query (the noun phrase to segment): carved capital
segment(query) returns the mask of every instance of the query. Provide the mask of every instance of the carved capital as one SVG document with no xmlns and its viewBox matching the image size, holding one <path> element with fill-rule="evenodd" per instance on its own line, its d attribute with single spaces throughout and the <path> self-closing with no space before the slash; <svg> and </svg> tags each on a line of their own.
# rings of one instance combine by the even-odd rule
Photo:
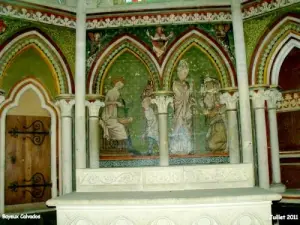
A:
<svg viewBox="0 0 300 225">
<path fill-rule="evenodd" d="M 158 109 L 158 113 L 160 114 L 161 113 L 166 113 L 168 112 L 168 108 L 169 104 L 172 104 L 173 102 L 173 98 L 170 96 L 165 96 L 161 95 L 159 96 L 155 96 L 155 98 L 152 98 L 151 101 L 152 104 L 156 104 Z"/>
<path fill-rule="evenodd" d="M 267 95 L 266 97 L 265 90 L 263 89 L 259 89 L 257 90 L 252 90 L 251 89 L 250 94 L 253 104 L 253 106 L 255 109 L 264 108 L 265 104 L 266 99 L 267 101 Z"/>
<path fill-rule="evenodd" d="M 75 100 L 59 99 L 61 100 L 57 100 L 55 104 L 58 106 L 59 106 L 61 113 L 61 117 L 71 117 L 72 115 L 72 108 L 75 103 Z"/>
<path fill-rule="evenodd" d="M 100 108 L 105 106 L 104 102 L 103 102 L 99 100 L 94 100 L 96 101 L 86 101 L 86 106 L 88 106 L 89 110 L 89 117 L 97 117 L 99 116 L 99 112 Z"/>
<path fill-rule="evenodd" d="M 227 92 L 226 92 L 220 95 L 220 102 L 221 104 L 225 104 L 227 109 L 234 110 L 238 107 L 237 106 L 238 96 L 239 96 L 238 92 L 233 92 L 235 93 L 231 94 Z"/>
<path fill-rule="evenodd" d="M 277 102 L 279 102 L 283 100 L 283 98 L 282 94 L 279 90 L 275 89 L 269 89 L 265 91 L 266 99 L 267 97 L 268 108 L 276 108 Z"/>
</svg>

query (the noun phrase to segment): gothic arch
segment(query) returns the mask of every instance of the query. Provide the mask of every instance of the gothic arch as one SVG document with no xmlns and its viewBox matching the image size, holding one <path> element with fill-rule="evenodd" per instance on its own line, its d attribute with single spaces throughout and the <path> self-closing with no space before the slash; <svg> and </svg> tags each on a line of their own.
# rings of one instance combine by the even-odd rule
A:
<svg viewBox="0 0 300 225">
<path fill-rule="evenodd" d="M 151 76 L 151 79 L 154 81 L 155 89 L 158 89 L 159 85 L 159 66 L 155 58 L 146 47 L 139 42 L 133 38 L 127 35 L 121 37 L 109 45 L 98 58 L 91 69 L 91 71 L 88 80 L 88 94 L 97 93 L 102 93 L 102 87 L 105 76 L 106 73 L 111 64 L 118 56 L 126 51 L 130 52 L 140 59 L 142 63 L 146 66 Z"/>
<path fill-rule="evenodd" d="M 59 121 L 59 112 L 56 106 L 52 102 L 50 95 L 46 90 L 44 86 L 34 78 L 26 78 L 15 85 L 11 90 L 8 95 L 6 100 L 0 104 L 0 169 L 0 191 L 1 195 L 0 199 L 0 212 L 3 213 L 4 211 L 5 187 L 5 170 L 1 168 L 5 168 L 5 152 L 6 140 L 5 136 L 7 132 L 6 131 L 6 117 L 9 110 L 13 108 L 18 106 L 20 101 L 21 96 L 28 90 L 34 91 L 39 98 L 42 108 L 48 111 L 51 117 L 51 139 L 50 143 L 51 147 L 51 171 L 52 193 L 52 197 L 57 196 L 57 170 L 56 168 L 57 164 L 56 160 L 59 147 Z"/>
<path fill-rule="evenodd" d="M 300 34 L 300 19 L 293 16 L 288 15 L 274 23 L 273 28 L 269 31 L 265 32 L 262 36 L 256 49 L 251 60 L 250 67 L 251 85 L 259 84 L 272 84 L 277 85 L 278 83 L 279 70 L 285 58 L 289 52 L 294 46 L 299 48 Z"/>
<path fill-rule="evenodd" d="M 32 30 L 26 30 L 20 33 L 12 39 L 6 43 L 0 51 L 0 77 L 14 58 L 21 51 L 29 46 L 33 46 L 44 54 L 50 62 L 54 69 L 57 76 L 56 78 L 57 88 L 59 90 L 59 94 L 71 94 L 74 86 L 73 82 L 73 78 L 71 74 L 70 69 L 64 57 L 57 46 L 44 34 L 40 31 L 30 29 Z"/>
<path fill-rule="evenodd" d="M 177 62 L 185 52 L 193 46 L 197 47 L 207 55 L 216 67 L 219 73 L 220 80 L 223 87 L 235 87 L 236 85 L 235 73 L 233 65 L 227 53 L 223 50 L 221 46 L 214 41 L 206 34 L 198 30 L 191 30 L 180 38 L 169 50 L 162 65 L 162 68 L 164 76 L 164 89 L 170 89 L 172 78 L 172 73 Z"/>
</svg>

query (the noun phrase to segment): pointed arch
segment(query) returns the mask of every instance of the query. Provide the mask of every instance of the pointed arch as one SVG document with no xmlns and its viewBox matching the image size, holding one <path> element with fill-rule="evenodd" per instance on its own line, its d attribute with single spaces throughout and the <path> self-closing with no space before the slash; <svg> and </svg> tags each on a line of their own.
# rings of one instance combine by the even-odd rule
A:
<svg viewBox="0 0 300 225">
<path fill-rule="evenodd" d="M 278 20 L 272 25 L 272 29 L 265 32 L 262 36 L 256 48 L 251 60 L 250 67 L 250 72 L 249 72 L 252 85 L 258 84 L 277 85 L 280 68 L 285 58 L 289 52 L 293 47 L 299 47 L 300 35 L 300 19 L 292 15 L 288 15 Z"/>
<path fill-rule="evenodd" d="M 224 51 L 222 47 L 206 34 L 200 30 L 194 29 L 184 35 L 170 48 L 162 65 L 163 75 L 164 73 L 164 79 L 163 84 L 165 89 L 169 90 L 171 85 L 173 71 L 175 66 L 182 55 L 188 50 L 192 47 L 195 46 L 207 55 L 218 71 L 222 87 L 236 87 L 236 79 L 234 67 L 230 58 L 228 54 Z"/>
<path fill-rule="evenodd" d="M 56 82 L 58 85 L 59 94 L 71 94 L 74 88 L 74 84 L 73 79 L 70 68 L 64 56 L 56 45 L 47 35 L 40 31 L 35 29 L 30 29 L 28 30 L 24 30 L 14 36 L 8 41 L 6 42 L 0 50 L 0 76 L 1 76 L 13 59 L 25 48 L 31 45 L 40 50 L 47 58 L 53 67 L 57 76 L 56 78 Z"/>
<path fill-rule="evenodd" d="M 153 80 L 155 86 L 155 90 L 159 88 L 159 66 L 155 58 L 147 48 L 141 43 L 128 35 L 124 35 L 119 38 L 109 45 L 97 59 L 92 67 L 89 75 L 88 82 L 87 86 L 89 94 L 96 93 L 101 93 L 102 91 L 101 85 L 105 75 L 112 61 L 123 52 L 128 51 L 136 56 L 146 67 L 150 74 L 152 80 Z"/>
<path fill-rule="evenodd" d="M 17 107 L 23 94 L 28 90 L 34 91 L 40 100 L 41 106 L 43 109 L 47 110 L 51 117 L 51 130 L 50 134 L 51 142 L 50 140 L 51 152 L 51 171 L 52 193 L 52 197 L 57 196 L 57 164 L 56 160 L 59 147 L 59 122 L 59 112 L 56 106 L 52 102 L 50 95 L 45 88 L 40 82 L 33 78 L 26 78 L 15 85 L 10 91 L 8 95 L 6 100 L 0 104 L 0 169 L 0 191 L 1 195 L 0 200 L 0 212 L 4 212 L 5 186 L 5 170 L 2 168 L 5 168 L 5 152 L 6 140 L 5 135 L 7 134 L 6 129 L 6 117 L 10 109 Z"/>
</svg>

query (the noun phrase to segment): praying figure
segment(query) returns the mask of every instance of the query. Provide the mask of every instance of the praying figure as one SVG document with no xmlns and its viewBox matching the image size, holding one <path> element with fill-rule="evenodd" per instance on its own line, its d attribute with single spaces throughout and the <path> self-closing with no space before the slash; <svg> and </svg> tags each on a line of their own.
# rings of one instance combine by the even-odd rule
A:
<svg viewBox="0 0 300 225">
<path fill-rule="evenodd" d="M 194 97 L 193 99 L 191 95 L 192 94 L 193 84 L 189 84 L 186 80 L 189 72 L 189 66 L 186 60 L 181 60 L 178 65 L 177 69 L 177 73 L 179 80 L 173 81 L 174 103 L 174 118 L 173 125 L 172 138 L 170 146 L 170 150 L 172 154 L 191 154 L 193 150 L 192 149 L 192 143 L 191 139 L 192 133 L 192 107 L 195 103 Z"/>
<path fill-rule="evenodd" d="M 120 102 L 119 101 L 120 94 L 120 90 L 124 85 L 124 79 L 122 78 L 118 78 L 120 79 L 116 79 L 112 82 L 114 83 L 114 87 L 107 92 L 105 99 L 105 107 L 103 112 L 102 113 L 100 123 L 104 131 L 104 137 L 108 140 L 126 140 L 128 139 L 128 135 L 126 131 L 125 126 L 120 122 L 121 120 L 117 117 L 118 107 L 124 107 L 124 105 Z M 127 118 L 127 122 L 131 122 L 133 118 Z"/>
<path fill-rule="evenodd" d="M 158 58 L 160 58 L 164 53 L 166 49 L 168 42 L 173 36 L 174 35 L 172 31 L 169 35 L 170 36 L 166 36 L 162 27 L 157 27 L 156 32 L 154 36 L 151 36 L 148 30 L 147 31 L 146 33 L 147 35 L 151 40 L 153 46 L 153 50 Z"/>
</svg>

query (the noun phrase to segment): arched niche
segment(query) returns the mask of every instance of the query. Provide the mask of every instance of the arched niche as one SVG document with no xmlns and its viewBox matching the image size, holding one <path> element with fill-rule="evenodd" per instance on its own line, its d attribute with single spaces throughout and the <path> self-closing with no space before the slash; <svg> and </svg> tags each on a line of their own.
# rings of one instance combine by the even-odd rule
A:
<svg viewBox="0 0 300 225">
<path fill-rule="evenodd" d="M 58 95 L 60 91 L 56 72 L 50 62 L 46 55 L 33 44 L 30 44 L 18 52 L 10 61 L 7 65 L 0 79 L 0 83 L 3 89 L 8 93 L 12 87 L 17 83 L 27 77 L 34 77 L 40 80 L 50 93 L 53 97 Z"/>
<path fill-rule="evenodd" d="M 177 59 L 172 70 L 170 86 L 175 95 L 174 100 L 175 111 L 173 116 L 173 110 L 170 110 L 169 125 L 169 133 L 171 154 L 177 154 L 184 155 L 191 154 L 197 156 L 227 156 L 227 135 L 225 113 L 225 106 L 219 104 L 219 91 L 222 86 L 222 76 L 216 63 L 212 57 L 200 46 L 196 44 L 192 44 L 186 49 L 181 54 Z M 183 83 L 178 77 L 178 68 L 183 60 L 187 63 L 189 70 L 187 77 Z M 184 129 L 189 128 L 189 132 L 181 131 L 177 135 L 175 131 L 177 124 L 176 120 L 177 116 L 176 110 L 179 110 L 178 115 L 183 116 L 184 120 L 182 128 Z M 186 140 L 184 149 L 188 149 L 187 145 L 191 141 L 191 152 L 186 152 L 179 150 L 182 147 L 174 147 L 174 145 L 184 146 L 177 141 L 182 138 Z M 221 124 L 216 128 L 214 120 Z M 189 113 L 193 114 L 191 119 L 187 119 Z M 214 133 L 217 128 L 220 132 L 218 134 Z M 207 138 L 210 133 L 213 133 L 210 139 Z M 216 113 L 221 115 L 217 118 L 215 116 Z M 180 85 L 184 83 L 187 85 Z M 178 97 L 176 101 L 176 94 Z"/>
<path fill-rule="evenodd" d="M 142 136 L 145 131 L 146 123 L 144 113 L 142 106 L 142 94 L 148 83 L 148 81 L 152 81 L 151 73 L 143 60 L 134 52 L 128 49 L 125 49 L 112 59 L 105 71 L 101 80 L 100 87 L 100 94 L 105 96 L 109 90 L 113 88 L 114 84 L 114 80 L 122 77 L 125 81 L 124 87 L 120 91 L 121 94 L 119 98 L 118 102 L 124 104 L 126 108 L 118 107 L 118 118 L 125 118 L 128 112 L 128 117 L 132 117 L 133 121 L 127 126 L 132 143 L 133 150 L 131 153 L 135 155 L 142 155 L 146 154 L 147 148 L 147 143 L 142 138 Z M 105 154 L 106 150 L 102 150 L 103 155 L 109 155 L 110 153 Z M 115 156 L 122 156 L 123 152 L 119 154 L 115 154 Z M 158 150 L 158 146 L 156 146 L 156 151 Z"/>
</svg>

